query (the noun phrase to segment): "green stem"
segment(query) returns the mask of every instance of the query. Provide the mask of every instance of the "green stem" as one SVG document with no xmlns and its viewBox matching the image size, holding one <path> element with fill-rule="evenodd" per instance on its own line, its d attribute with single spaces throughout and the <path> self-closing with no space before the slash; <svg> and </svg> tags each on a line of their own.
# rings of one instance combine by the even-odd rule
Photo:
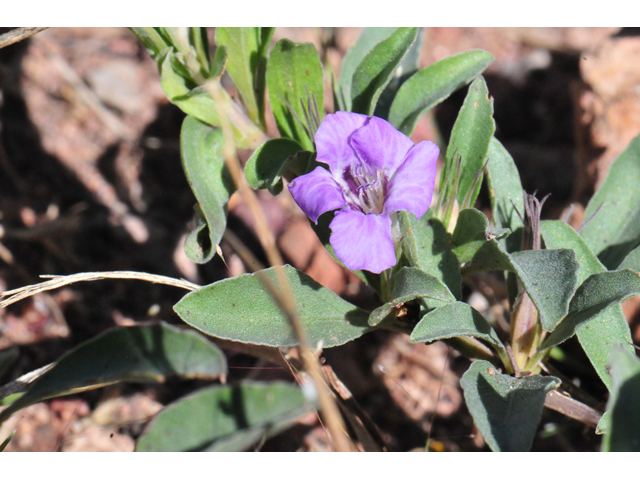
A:
<svg viewBox="0 0 640 480">
<path fill-rule="evenodd" d="M 391 299 L 392 288 L 391 269 L 387 269 L 381 273 L 380 278 L 380 295 L 383 302 L 386 303 L 390 301 Z"/>
<path fill-rule="evenodd" d="M 500 367 L 500 363 L 494 352 L 476 339 L 471 337 L 457 337 L 453 338 L 442 340 L 448 345 L 455 349 L 468 358 L 472 359 L 487 360 L 499 368 Z"/>
</svg>

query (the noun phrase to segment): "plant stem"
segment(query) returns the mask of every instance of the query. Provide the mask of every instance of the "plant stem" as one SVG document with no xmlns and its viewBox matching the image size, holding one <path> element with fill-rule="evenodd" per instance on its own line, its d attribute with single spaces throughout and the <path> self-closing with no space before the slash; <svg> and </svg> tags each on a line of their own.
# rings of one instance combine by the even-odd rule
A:
<svg viewBox="0 0 640 480">
<path fill-rule="evenodd" d="M 500 369 L 501 363 L 494 352 L 476 339 L 471 337 L 454 337 L 456 338 L 444 339 L 444 343 L 452 347 L 465 356 L 470 359 L 486 360 L 493 364 Z"/>
</svg>

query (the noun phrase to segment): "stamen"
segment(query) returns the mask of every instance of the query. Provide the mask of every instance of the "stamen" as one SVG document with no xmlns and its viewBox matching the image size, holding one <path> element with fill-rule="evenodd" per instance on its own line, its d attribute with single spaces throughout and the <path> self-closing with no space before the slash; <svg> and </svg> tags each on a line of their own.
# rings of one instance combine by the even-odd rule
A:
<svg viewBox="0 0 640 480">
<path fill-rule="evenodd" d="M 345 170 L 341 184 L 344 196 L 351 208 L 362 211 L 364 213 L 371 213 L 380 214 L 383 208 L 386 189 L 387 180 L 384 169 L 378 169 L 373 173 L 372 166 L 365 163 L 358 163 Z"/>
</svg>

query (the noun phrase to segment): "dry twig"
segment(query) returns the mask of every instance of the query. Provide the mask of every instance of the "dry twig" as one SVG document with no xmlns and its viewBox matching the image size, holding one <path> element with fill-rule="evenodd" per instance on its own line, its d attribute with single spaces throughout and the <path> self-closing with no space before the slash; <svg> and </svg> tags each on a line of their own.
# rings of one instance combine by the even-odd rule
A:
<svg viewBox="0 0 640 480">
<path fill-rule="evenodd" d="M 0 36 L 0 49 L 18 42 L 27 38 L 49 27 L 21 27 L 12 30 Z"/>
</svg>

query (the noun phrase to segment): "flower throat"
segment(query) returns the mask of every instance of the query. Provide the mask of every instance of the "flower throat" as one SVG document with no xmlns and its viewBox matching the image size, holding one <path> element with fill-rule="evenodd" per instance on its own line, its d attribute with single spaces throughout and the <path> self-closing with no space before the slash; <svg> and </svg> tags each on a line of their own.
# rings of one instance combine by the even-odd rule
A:
<svg viewBox="0 0 640 480">
<path fill-rule="evenodd" d="M 361 211 L 366 214 L 381 214 L 383 209 L 387 186 L 388 181 L 386 177 L 384 169 L 377 169 L 374 171 L 372 167 L 363 163 L 359 163 L 344 170 L 343 176 L 344 182 L 340 182 L 344 196 L 347 202 L 352 209 Z"/>
</svg>

